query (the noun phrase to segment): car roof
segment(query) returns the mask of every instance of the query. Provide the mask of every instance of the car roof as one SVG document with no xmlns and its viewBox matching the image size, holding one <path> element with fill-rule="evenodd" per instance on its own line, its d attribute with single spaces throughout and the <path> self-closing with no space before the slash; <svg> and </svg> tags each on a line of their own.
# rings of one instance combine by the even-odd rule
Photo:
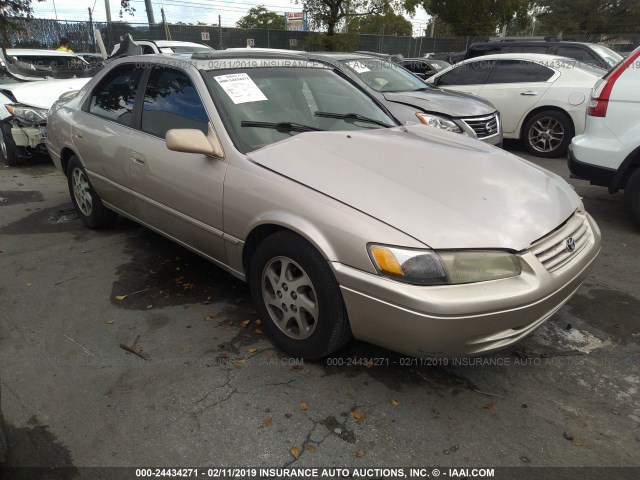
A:
<svg viewBox="0 0 640 480">
<path fill-rule="evenodd" d="M 475 57 L 464 60 L 464 64 L 475 61 L 484 61 L 492 59 L 500 60 L 501 59 L 530 60 L 537 61 L 550 61 L 554 60 L 559 61 L 570 61 L 575 62 L 576 60 L 568 57 L 556 55 L 533 53 L 521 53 L 512 53 L 496 54 L 484 55 L 479 57 Z"/>
<path fill-rule="evenodd" d="M 7 55 L 14 56 L 40 56 L 44 55 L 51 56 L 64 56 L 62 57 L 76 56 L 76 54 L 63 51 L 54 50 L 38 49 L 20 49 L 10 48 L 6 49 Z"/>
<path fill-rule="evenodd" d="M 361 58 L 364 59 L 374 59 L 381 60 L 380 56 L 369 55 L 356 53 L 340 52 L 310 52 L 306 54 L 309 57 L 314 58 L 336 60 L 352 60 Z"/>
<path fill-rule="evenodd" d="M 507 46 L 530 45 L 557 45 L 561 44 L 566 45 L 586 45 L 590 46 L 595 44 L 588 42 L 583 42 L 568 40 L 546 40 L 542 39 L 534 40 L 536 39 L 530 40 L 523 39 L 521 40 L 494 40 L 478 42 L 473 43 L 470 47 L 471 49 L 475 46 L 484 46 L 503 45 Z"/>
</svg>

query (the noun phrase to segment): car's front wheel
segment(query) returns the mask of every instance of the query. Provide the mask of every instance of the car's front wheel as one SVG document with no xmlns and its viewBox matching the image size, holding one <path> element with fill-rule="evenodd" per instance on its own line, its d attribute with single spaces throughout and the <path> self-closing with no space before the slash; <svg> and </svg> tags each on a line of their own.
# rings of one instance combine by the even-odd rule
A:
<svg viewBox="0 0 640 480">
<path fill-rule="evenodd" d="M 77 212 L 82 222 L 88 227 L 97 229 L 112 226 L 115 222 L 117 218 L 117 214 L 111 210 L 104 206 L 99 196 L 95 191 L 90 182 L 87 174 L 79 159 L 74 155 L 69 160 L 67 170 L 68 186 L 72 201 Z"/>
<path fill-rule="evenodd" d="M 624 201 L 627 212 L 633 222 L 638 226 L 640 226 L 640 167 L 635 170 L 627 182 L 624 192 Z"/>
<path fill-rule="evenodd" d="M 13 139 L 11 131 L 11 125 L 4 121 L 0 121 L 0 152 L 5 161 L 8 166 L 15 166 L 22 163 L 23 159 L 19 154 L 18 149 Z"/>
<path fill-rule="evenodd" d="M 249 276 L 253 299 L 260 315 L 264 329 L 279 348 L 295 357 L 310 359 L 322 358 L 344 346 L 352 338 L 346 311 L 338 284 L 326 260 L 310 243 L 291 232 L 278 232 L 265 239 L 258 247 L 252 257 Z"/>
<path fill-rule="evenodd" d="M 526 123 L 523 130 L 522 140 L 526 149 L 532 154 L 539 157 L 548 158 L 554 158 L 566 154 L 567 149 L 574 135 L 574 128 L 571 118 L 566 114 L 562 112 L 554 110 L 550 110 L 541 112 L 531 117 Z"/>
</svg>

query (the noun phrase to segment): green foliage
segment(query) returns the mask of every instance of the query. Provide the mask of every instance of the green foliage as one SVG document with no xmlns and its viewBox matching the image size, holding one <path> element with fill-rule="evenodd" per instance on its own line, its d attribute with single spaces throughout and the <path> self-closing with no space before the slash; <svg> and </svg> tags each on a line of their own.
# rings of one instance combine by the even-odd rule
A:
<svg viewBox="0 0 640 480">
<path fill-rule="evenodd" d="M 412 24 L 404 16 L 396 14 L 393 10 L 389 9 L 383 14 L 374 14 L 366 16 L 359 16 L 351 18 L 348 23 L 348 29 L 349 33 L 366 34 L 380 34 L 384 31 L 384 35 L 403 36 L 408 36 L 412 35 Z"/>
<path fill-rule="evenodd" d="M 358 44 L 358 40 L 357 36 L 349 34 L 337 34 L 330 36 L 324 33 L 312 32 L 307 36 L 304 45 L 304 50 L 309 51 L 336 51 L 345 52 L 354 51 Z"/>
<path fill-rule="evenodd" d="M 512 24 L 520 28 L 525 28 L 529 21 L 529 0 L 404 0 L 404 6 L 407 11 L 413 14 L 418 6 L 423 7 L 429 14 L 437 16 L 438 20 L 446 24 L 446 29 L 454 35 L 495 35 L 503 25 Z"/>
<path fill-rule="evenodd" d="M 31 18 L 33 13 L 32 6 L 32 0 L 0 0 L 0 36 L 3 45 L 8 45 L 9 43 L 10 34 L 16 31 L 17 25 L 12 19 L 15 18 Z"/>
<path fill-rule="evenodd" d="M 336 27 L 344 20 L 355 17 L 381 13 L 387 10 L 395 0 L 296 0 L 296 4 L 301 4 L 308 15 L 311 27 L 323 29 L 326 28 L 328 36 L 333 36 L 336 32 Z"/>
<path fill-rule="evenodd" d="M 263 6 L 258 6 L 250 9 L 246 16 L 242 17 L 237 23 L 237 27 L 248 29 L 255 28 L 277 30 L 285 30 L 285 25 L 284 18 L 282 15 L 267 9 Z M 270 21 L 271 19 L 271 23 L 267 23 Z"/>
<path fill-rule="evenodd" d="M 621 33 L 626 32 L 640 33 L 640 0 L 546 0 L 536 3 L 535 9 L 536 15 L 536 32 L 556 35 L 561 33 L 565 36 L 569 34 L 593 34 L 611 32 Z"/>
</svg>

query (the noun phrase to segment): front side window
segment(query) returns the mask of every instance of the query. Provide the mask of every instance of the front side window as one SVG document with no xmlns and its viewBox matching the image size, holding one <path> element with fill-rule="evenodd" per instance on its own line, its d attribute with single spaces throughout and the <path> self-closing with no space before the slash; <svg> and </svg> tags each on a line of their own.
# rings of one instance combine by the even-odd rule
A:
<svg viewBox="0 0 640 480">
<path fill-rule="evenodd" d="M 376 59 L 366 58 L 361 59 L 349 60 L 341 62 L 350 72 L 356 76 L 372 89 L 381 92 L 399 92 L 425 90 L 429 87 L 415 76 L 392 63 Z"/>
<path fill-rule="evenodd" d="M 590 45 L 590 48 L 598 54 L 600 58 L 604 59 L 608 67 L 612 68 L 616 66 L 619 62 L 623 60 L 622 56 L 609 48 L 602 45 Z"/>
<path fill-rule="evenodd" d="M 114 68 L 98 85 L 93 91 L 90 100 L 88 110 L 91 113 L 121 124 L 128 126 L 132 126 L 133 120 L 133 111 L 135 98 L 138 85 L 143 72 L 143 68 L 136 68 L 130 64 L 125 64 Z"/>
<path fill-rule="evenodd" d="M 163 138 L 169 129 L 198 129 L 207 134 L 209 119 L 197 91 L 188 75 L 183 72 L 169 68 L 155 67 L 151 73 L 146 87 L 143 105 L 141 128 L 144 132 Z"/>
<path fill-rule="evenodd" d="M 479 60 L 462 64 L 438 77 L 437 86 L 471 85 L 484 84 L 489 74 L 495 63 L 495 60 Z"/>
<path fill-rule="evenodd" d="M 368 96 L 345 79 L 328 68 L 269 67 L 258 68 L 211 70 L 203 75 L 218 111 L 237 149 L 244 153 L 255 150 L 306 131 L 312 132 L 319 130 L 335 131 L 377 129 L 397 124 Z"/>
<path fill-rule="evenodd" d="M 535 62 L 520 60 L 502 60 L 497 62 L 487 83 L 495 84 L 508 83 L 544 82 L 550 79 L 555 73 L 552 69 Z"/>
</svg>

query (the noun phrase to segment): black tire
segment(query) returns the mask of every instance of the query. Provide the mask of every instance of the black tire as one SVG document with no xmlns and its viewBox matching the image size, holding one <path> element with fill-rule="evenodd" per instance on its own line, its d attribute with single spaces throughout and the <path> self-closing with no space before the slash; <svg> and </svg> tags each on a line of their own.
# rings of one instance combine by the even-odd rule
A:
<svg viewBox="0 0 640 480">
<path fill-rule="evenodd" d="M 106 228 L 112 226 L 117 219 L 118 215 L 104 206 L 99 196 L 95 191 L 90 182 L 86 171 L 77 157 L 74 154 L 69 160 L 67 169 L 68 187 L 73 204 L 81 220 L 87 227 L 95 229 Z M 78 191 L 74 190 L 74 183 L 77 183 Z"/>
<path fill-rule="evenodd" d="M 266 238 L 257 248 L 251 260 L 249 277 L 252 296 L 262 321 L 262 325 L 276 346 L 294 357 L 312 360 L 324 357 L 336 351 L 348 343 L 352 337 L 347 314 L 338 284 L 326 260 L 309 242 L 290 232 L 278 232 Z M 293 261 L 289 264 L 294 272 L 303 274 L 305 279 L 310 280 L 311 288 L 304 286 L 288 290 L 286 285 L 278 291 L 285 296 L 276 301 L 284 300 L 300 306 L 299 310 L 291 308 L 284 314 L 282 326 L 291 325 L 291 331 L 287 334 L 276 324 L 277 307 L 267 307 L 265 296 L 270 294 L 267 281 L 264 277 L 269 270 L 265 267 L 277 266 L 278 261 L 284 258 Z M 313 322 L 310 328 L 311 332 L 307 338 L 295 338 L 296 325 L 300 326 L 300 321 L 293 320 L 296 315 L 308 324 L 308 320 L 314 318 L 305 307 L 311 297 L 317 307 L 317 320 Z M 263 294 L 263 284 L 269 293 Z M 277 292 L 273 292 L 272 298 L 276 299 Z M 297 290 L 299 297 L 293 295 Z"/>
<path fill-rule="evenodd" d="M 19 147 L 16 146 L 11 133 L 11 125 L 4 121 L 0 121 L 0 154 L 8 166 L 16 166 L 24 163 L 25 157 L 19 155 Z"/>
<path fill-rule="evenodd" d="M 631 176 L 628 180 L 624 190 L 624 200 L 625 208 L 632 221 L 640 228 L 640 167 L 635 169 Z"/>
<path fill-rule="evenodd" d="M 531 117 L 526 123 L 522 132 L 521 139 L 526 149 L 533 155 L 543 158 L 554 158 L 565 155 L 575 131 L 571 118 L 565 113 L 553 110 L 539 112 Z M 559 136 L 560 131 L 562 136 L 561 142 L 556 145 L 549 145 L 548 142 Z M 545 143 L 536 142 L 535 139 L 540 137 Z M 544 126 L 552 126 L 552 128 L 544 131 Z M 547 133 L 553 135 L 554 138 L 546 138 Z M 547 152 L 544 150 L 550 148 Z M 539 130 L 541 126 L 543 130 Z"/>
</svg>

